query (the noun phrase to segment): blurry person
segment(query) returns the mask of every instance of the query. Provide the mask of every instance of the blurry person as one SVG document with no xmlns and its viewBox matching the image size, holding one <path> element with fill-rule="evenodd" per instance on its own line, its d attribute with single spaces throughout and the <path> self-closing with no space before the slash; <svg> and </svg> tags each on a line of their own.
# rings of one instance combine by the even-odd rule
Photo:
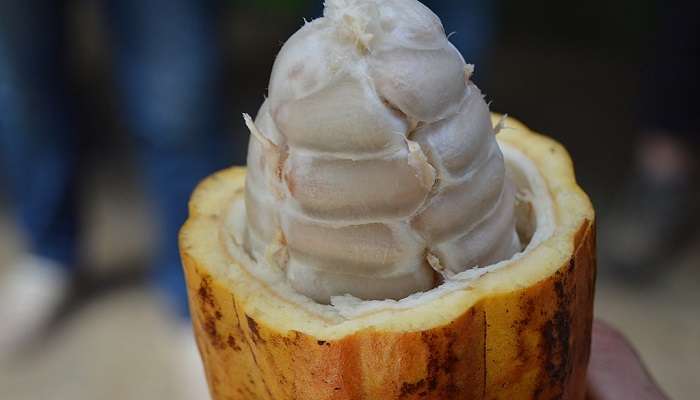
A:
<svg viewBox="0 0 700 400">
<path fill-rule="evenodd" d="M 636 156 L 631 177 L 620 194 L 607 220 L 603 219 L 601 245 L 605 261 L 618 276 L 639 282 L 650 281 L 665 270 L 670 258 L 690 242 L 698 221 L 697 176 L 697 160 L 700 141 L 700 118 L 695 97 L 700 90 L 700 26 L 696 20 L 700 7 L 697 2 L 671 1 L 659 5 L 662 14 L 661 25 L 656 40 L 656 49 L 642 81 L 642 132 L 635 146 Z"/>
<path fill-rule="evenodd" d="M 73 121 L 91 110 L 76 110 L 66 78 L 65 1 L 3 0 L 0 4 L 0 173 L 6 176 L 17 217 L 29 240 L 30 252 L 6 269 L 4 283 L 0 289 L 0 352 L 11 350 L 43 324 L 67 291 L 69 282 L 79 261 L 76 254 L 79 229 L 76 206 L 76 188 L 81 150 Z M 218 78 L 220 66 L 217 42 L 215 1 L 194 0 L 108 0 L 103 3 L 105 24 L 109 29 L 121 115 L 134 139 L 145 185 L 154 202 L 160 229 L 160 242 L 152 279 L 169 300 L 173 314 L 185 321 L 188 314 L 185 286 L 177 246 L 177 233 L 186 216 L 189 195 L 200 179 L 226 164 L 221 140 L 223 128 Z M 192 350 L 191 326 L 183 324 L 183 334 Z"/>
</svg>

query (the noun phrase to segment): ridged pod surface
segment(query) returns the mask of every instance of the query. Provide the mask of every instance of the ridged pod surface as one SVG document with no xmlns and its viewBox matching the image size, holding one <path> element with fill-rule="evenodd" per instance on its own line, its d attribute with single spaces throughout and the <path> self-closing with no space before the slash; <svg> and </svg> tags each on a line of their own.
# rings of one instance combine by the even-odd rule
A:
<svg viewBox="0 0 700 400">
<path fill-rule="evenodd" d="M 362 299 L 398 299 L 433 288 L 438 281 L 475 266 L 484 266 L 509 258 L 521 249 L 514 223 L 515 190 L 505 174 L 503 155 L 497 145 L 487 104 L 478 88 L 470 81 L 472 69 L 448 40 L 438 17 L 416 0 L 328 0 L 323 17 L 308 23 L 289 39 L 279 53 L 271 74 L 269 95 L 255 119 L 246 118 L 252 134 L 249 148 L 246 193 L 248 220 L 245 248 L 256 260 L 282 268 L 294 289 L 320 302 L 329 303 L 332 297 L 350 294 Z"/>
<path fill-rule="evenodd" d="M 562 399 L 583 400 L 585 396 L 585 375 L 589 355 L 595 273 L 595 230 L 593 206 L 575 182 L 571 160 L 562 146 L 548 138 L 533 133 L 512 120 L 499 137 L 501 144 L 517 150 L 534 163 L 551 197 L 555 226 L 551 236 L 502 268 L 476 279 L 467 289 L 424 300 L 409 308 L 377 310 L 374 314 L 331 323 L 276 295 L 272 287 L 254 278 L 226 249 L 231 239 L 224 226 L 231 204 L 244 196 L 245 169 L 235 168 L 213 175 L 199 186 L 190 202 L 190 216 L 179 237 L 195 332 L 214 400 L 429 399 Z"/>
</svg>

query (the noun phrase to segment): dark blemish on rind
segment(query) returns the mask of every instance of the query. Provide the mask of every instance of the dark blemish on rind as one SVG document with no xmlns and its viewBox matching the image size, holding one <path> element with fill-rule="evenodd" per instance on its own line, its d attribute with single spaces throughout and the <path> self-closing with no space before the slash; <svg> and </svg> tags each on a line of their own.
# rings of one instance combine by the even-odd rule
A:
<svg viewBox="0 0 700 400">
<path fill-rule="evenodd" d="M 447 383 L 449 384 L 445 385 L 444 392 L 444 397 L 441 398 L 443 398 L 450 399 L 455 398 L 458 393 L 458 387 L 453 383 Z"/>
<path fill-rule="evenodd" d="M 452 331 L 448 331 L 447 336 L 447 355 L 443 364 L 442 368 L 446 374 L 448 380 L 445 386 L 445 394 L 447 398 L 452 398 L 458 392 L 458 388 L 455 382 L 455 376 L 454 371 L 459 359 L 455 353 L 454 349 L 457 338 L 458 340 L 457 334 Z"/>
<path fill-rule="evenodd" d="M 203 318 L 202 327 L 213 347 L 222 350 L 227 346 L 223 338 L 219 333 L 217 327 L 217 320 L 221 320 L 223 316 L 216 302 L 211 289 L 211 277 L 202 274 L 199 290 L 198 288 L 197 295 L 200 300 L 200 308 Z M 214 315 L 210 314 L 212 310 L 214 310 Z"/>
<path fill-rule="evenodd" d="M 412 383 L 404 382 L 401 387 L 399 397 L 404 398 L 408 397 L 414 394 L 420 390 L 422 390 L 426 383 L 424 378 L 416 382 Z M 424 393 L 426 392 L 421 392 Z"/>
<path fill-rule="evenodd" d="M 455 353 L 454 346 L 457 341 L 457 335 L 454 333 L 450 333 L 447 340 L 447 357 L 442 367 L 442 368 L 448 376 L 452 378 L 452 373 L 455 367 L 459 361 L 459 359 Z"/>
<path fill-rule="evenodd" d="M 520 321 L 521 325 L 526 325 L 530 324 L 533 317 L 536 311 L 536 305 L 534 299 L 530 297 L 527 297 L 524 303 L 521 303 L 521 310 L 524 317 Z"/>
<path fill-rule="evenodd" d="M 245 314 L 246 318 L 250 331 L 251 331 L 253 340 L 256 344 L 260 342 L 260 343 L 264 343 L 265 341 L 261 336 L 259 331 L 259 327 L 256 321 L 252 318 L 249 315 Z"/>
<path fill-rule="evenodd" d="M 208 305 L 212 308 L 216 307 L 215 299 L 212 293 L 210 285 L 211 278 L 207 276 L 203 276 L 200 283 L 200 287 L 198 290 L 198 296 L 200 299 L 201 303 Z"/>
<path fill-rule="evenodd" d="M 528 352 L 525 340 L 525 332 L 529 330 L 529 326 L 532 325 L 533 319 L 536 312 L 536 306 L 534 301 L 531 297 L 520 296 L 520 303 L 519 307 L 522 318 L 514 321 L 512 327 L 516 332 L 517 341 L 516 345 L 517 349 L 517 354 L 516 359 L 526 362 L 528 358 Z"/>
<path fill-rule="evenodd" d="M 565 278 L 569 276 L 557 271 L 553 287 L 557 300 L 557 308 L 554 314 L 542 327 L 542 339 L 541 352 L 543 356 L 543 365 L 544 373 L 535 391 L 535 395 L 539 396 L 543 391 L 545 387 L 555 387 L 559 396 L 563 393 L 563 388 L 573 369 L 572 361 L 570 357 L 571 319 L 570 306 L 573 293 L 567 293 Z M 566 270 L 570 271 L 575 267 L 572 259 Z"/>
<path fill-rule="evenodd" d="M 455 346 L 460 337 L 456 333 L 451 333 L 450 329 L 445 329 L 443 334 L 431 332 L 421 332 L 421 339 L 427 348 L 427 374 L 426 378 L 413 384 L 409 383 L 404 383 L 401 389 L 402 396 L 414 394 L 419 391 L 436 395 L 440 398 L 453 398 L 459 391 L 458 381 L 456 383 L 454 374 L 456 366 L 459 362 L 459 358 L 455 351 Z M 444 353 L 441 349 L 445 347 Z M 445 340 L 443 345 L 443 336 Z"/>
<path fill-rule="evenodd" d="M 319 346 L 327 345 L 325 346 L 330 346 L 330 343 L 327 342 L 323 340 L 318 340 L 317 343 Z"/>
<path fill-rule="evenodd" d="M 544 390 L 542 381 L 540 382 L 533 392 L 533 399 L 540 399 L 543 389 Z"/>
<path fill-rule="evenodd" d="M 428 366 L 427 364 L 428 373 L 427 382 L 429 391 L 432 391 L 436 389 L 438 384 L 438 377 L 440 370 L 439 353 L 439 349 L 436 343 L 437 335 L 429 332 L 422 332 L 421 337 L 423 341 L 428 347 Z"/>
<path fill-rule="evenodd" d="M 241 347 L 237 344 L 236 339 L 231 335 L 229 335 L 227 341 L 228 346 L 235 351 L 241 351 Z"/>
<path fill-rule="evenodd" d="M 224 349 L 224 344 L 221 337 L 218 333 L 215 319 L 211 317 L 206 317 L 203 327 L 205 332 L 209 338 L 213 346 L 218 349 Z"/>
</svg>

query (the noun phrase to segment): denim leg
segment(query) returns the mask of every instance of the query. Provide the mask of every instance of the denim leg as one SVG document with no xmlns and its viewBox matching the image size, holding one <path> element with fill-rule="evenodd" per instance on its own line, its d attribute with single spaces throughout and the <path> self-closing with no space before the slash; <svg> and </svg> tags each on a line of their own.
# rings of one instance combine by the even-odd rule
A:
<svg viewBox="0 0 700 400">
<path fill-rule="evenodd" d="M 32 251 L 68 268 L 75 266 L 77 230 L 76 211 L 76 170 L 77 156 L 76 140 L 70 115 L 70 100 L 65 79 L 62 7 L 59 1 L 46 2 L 7 0 L 0 2 L 0 160 L 3 178 L 7 179 L 10 197 L 13 201 L 18 219 L 25 231 Z"/>
<path fill-rule="evenodd" d="M 697 21 L 700 5 L 696 2 L 674 1 L 664 2 L 659 13 L 659 28 L 655 35 L 655 43 L 643 74 L 640 93 L 641 107 L 639 114 L 643 129 L 650 131 L 662 131 L 688 141 L 695 146 L 700 145 L 700 134 L 697 129 L 700 124 L 700 115 L 698 111 L 696 95 L 700 89 L 700 78 L 697 73 L 700 69 L 700 26 Z"/>
<path fill-rule="evenodd" d="M 145 182 L 155 204 L 160 226 L 160 244 L 154 272 L 155 283 L 169 294 L 178 310 L 183 316 L 187 315 L 186 289 L 177 244 L 177 234 L 186 217 L 188 199 L 198 181 L 226 164 L 227 145 L 224 141 L 221 89 L 219 83 L 220 66 L 216 27 L 216 2 L 196 0 L 113 0 L 108 3 L 107 16 L 112 32 L 122 109 L 128 127 L 135 136 L 144 169 Z"/>
<path fill-rule="evenodd" d="M 442 21 L 446 32 L 449 36 L 451 41 L 463 55 L 467 63 L 475 64 L 478 72 L 485 59 L 485 52 L 492 45 L 495 31 L 494 21 L 495 1 L 491 0 L 424 0 L 423 3 L 434 11 Z"/>
</svg>

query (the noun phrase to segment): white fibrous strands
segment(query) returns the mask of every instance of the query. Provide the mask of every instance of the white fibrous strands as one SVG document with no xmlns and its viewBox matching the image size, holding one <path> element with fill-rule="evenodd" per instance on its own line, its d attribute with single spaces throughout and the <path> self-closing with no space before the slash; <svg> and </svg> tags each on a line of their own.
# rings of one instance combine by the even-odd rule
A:
<svg viewBox="0 0 700 400">
<path fill-rule="evenodd" d="M 438 17 L 416 0 L 327 0 L 323 17 L 305 24 L 282 48 L 273 69 L 267 98 L 254 121 L 247 115 L 243 118 L 251 132 L 246 189 L 247 226 L 243 246 L 256 261 L 269 263 L 282 270 L 293 289 L 325 304 L 334 296 L 351 295 L 361 299 L 399 299 L 424 290 L 469 268 L 487 265 L 510 257 L 521 249 L 515 228 L 513 184 L 506 178 L 503 157 L 497 144 L 487 104 L 470 79 L 474 70 L 449 42 Z"/>
<path fill-rule="evenodd" d="M 504 113 L 494 127 L 494 131 L 496 135 L 497 134 L 499 133 L 504 129 L 506 129 L 506 123 L 508 115 Z"/>
</svg>

